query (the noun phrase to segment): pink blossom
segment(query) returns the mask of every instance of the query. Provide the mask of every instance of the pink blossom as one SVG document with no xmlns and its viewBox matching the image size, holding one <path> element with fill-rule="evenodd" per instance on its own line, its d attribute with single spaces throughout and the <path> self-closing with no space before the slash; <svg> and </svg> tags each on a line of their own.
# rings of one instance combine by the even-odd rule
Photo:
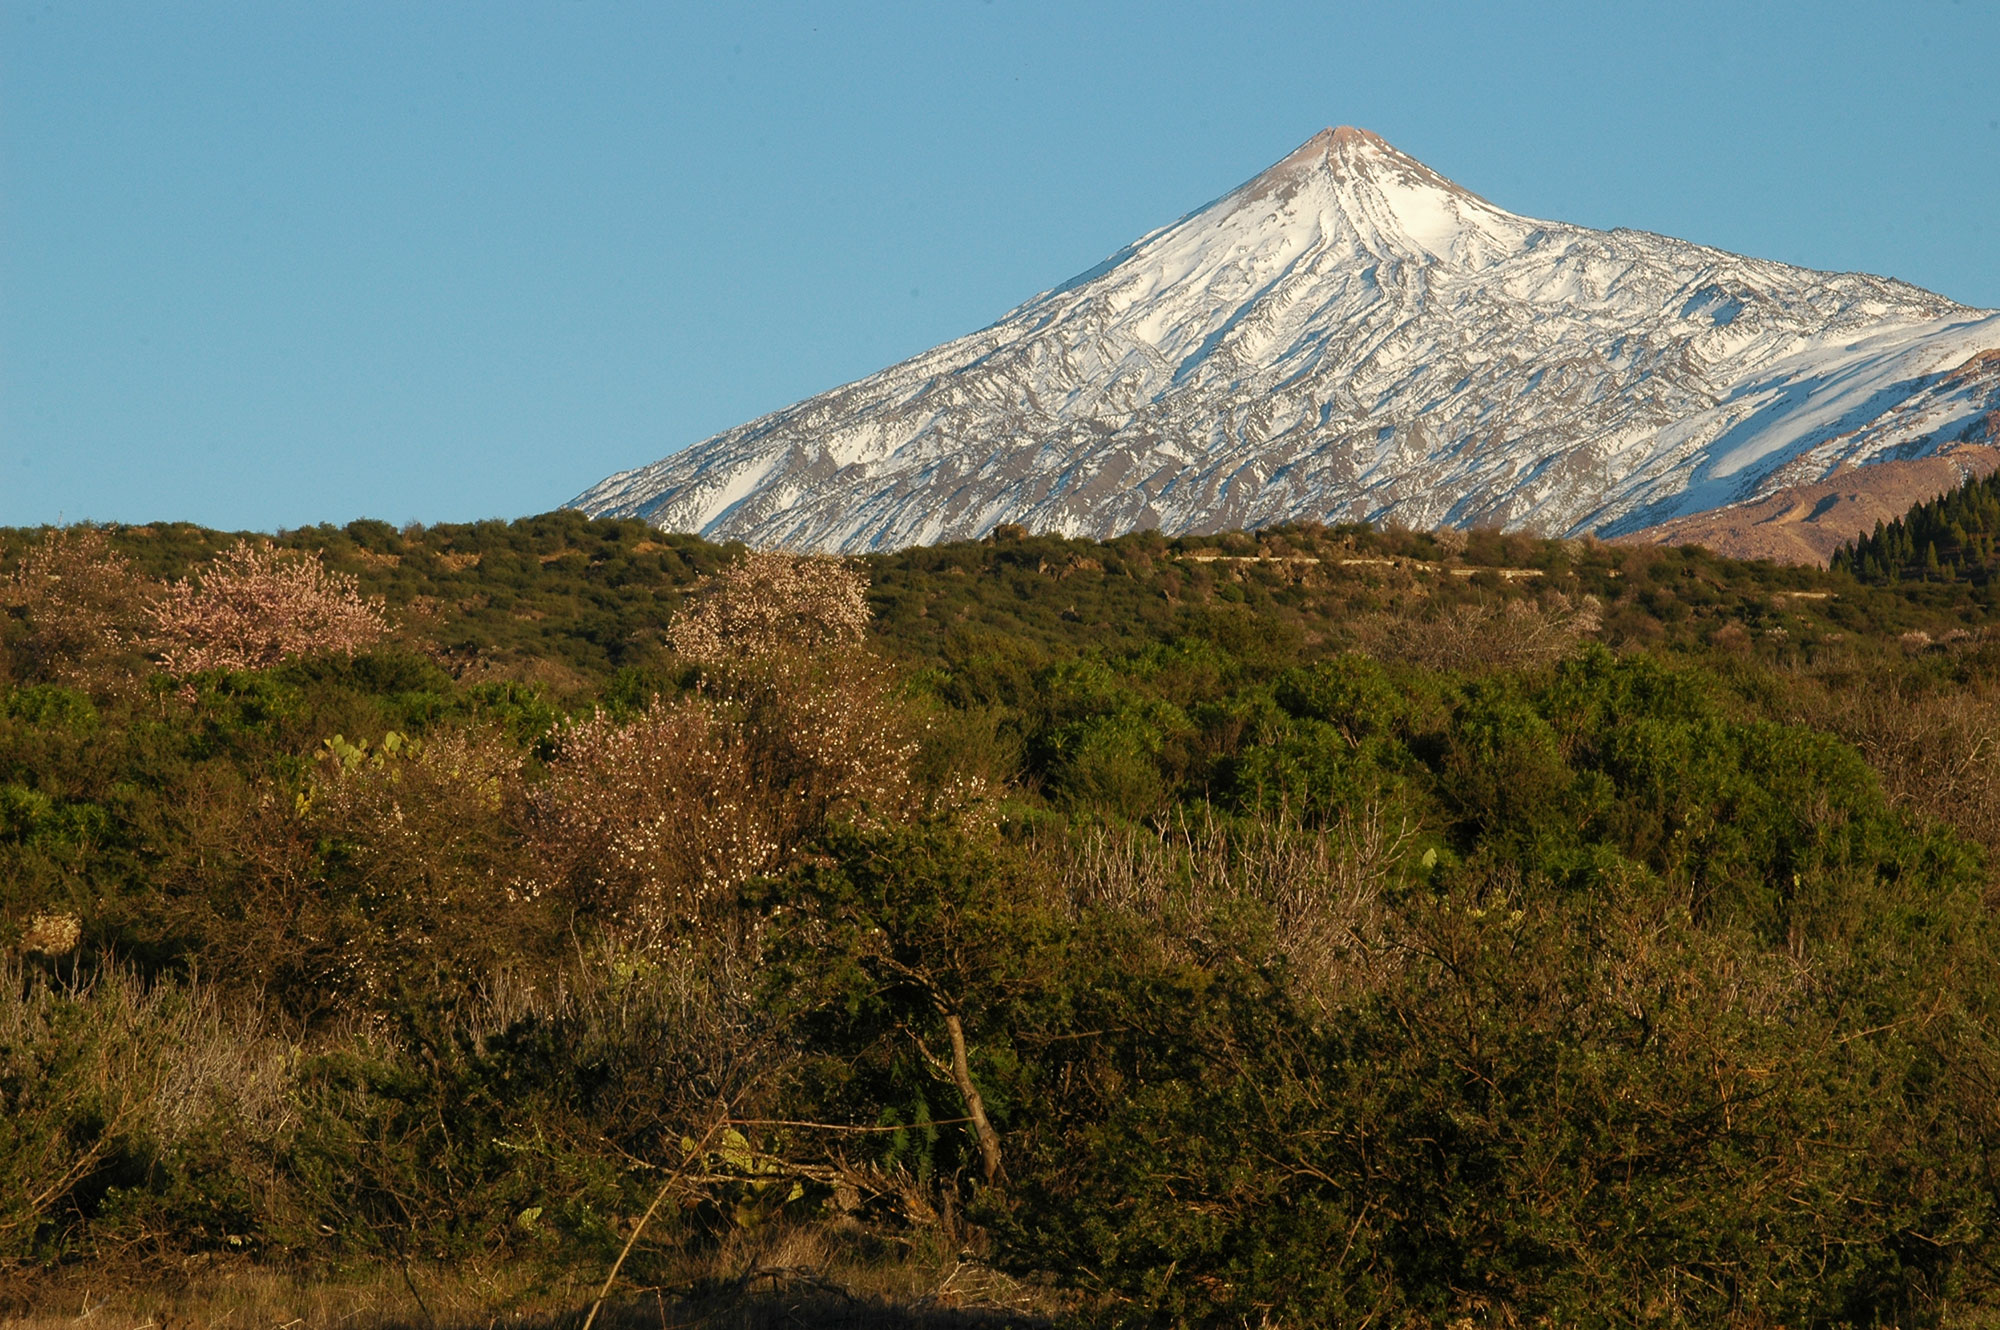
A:
<svg viewBox="0 0 2000 1330">
<path fill-rule="evenodd" d="M 326 569 L 318 552 L 282 551 L 268 541 L 245 541 L 220 554 L 200 577 L 171 584 L 149 611 L 163 667 L 176 676 L 213 669 L 260 669 L 296 656 L 356 652 L 378 643 L 390 631 L 382 601 L 361 596 L 355 577 Z"/>
</svg>

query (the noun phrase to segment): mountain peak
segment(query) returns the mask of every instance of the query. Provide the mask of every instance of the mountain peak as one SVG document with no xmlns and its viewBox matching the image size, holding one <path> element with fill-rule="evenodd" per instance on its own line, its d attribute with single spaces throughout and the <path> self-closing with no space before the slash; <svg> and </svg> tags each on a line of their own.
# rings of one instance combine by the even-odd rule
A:
<svg viewBox="0 0 2000 1330">
<path fill-rule="evenodd" d="M 1357 168 L 1364 168 L 1372 160 L 1403 158 L 1392 146 L 1372 132 L 1351 125 L 1322 129 L 1258 177 L 1289 177 L 1319 169 L 1330 169 L 1337 175 L 1343 175 Z"/>
<path fill-rule="evenodd" d="M 1426 187 L 1469 198 L 1478 197 L 1397 148 L 1372 131 L 1352 126 L 1336 126 L 1320 131 L 1258 177 L 1258 181 L 1295 179 L 1321 171 L 1340 182 L 1388 178 L 1409 186 Z"/>
<path fill-rule="evenodd" d="M 1516 249 L 1535 225 L 1498 208 L 1365 129 L 1343 126 L 1324 129 L 1220 202 L 1213 211 L 1219 216 L 1249 210 L 1270 220 L 1316 217 L 1321 233 L 1354 236 L 1371 254 L 1454 259 L 1478 268 Z"/>
<path fill-rule="evenodd" d="M 1338 126 L 1324 129 L 1307 141 L 1309 145 L 1321 145 L 1328 148 L 1351 147 L 1365 145 L 1377 148 L 1390 148 L 1382 138 L 1371 131 L 1355 126 Z"/>
</svg>

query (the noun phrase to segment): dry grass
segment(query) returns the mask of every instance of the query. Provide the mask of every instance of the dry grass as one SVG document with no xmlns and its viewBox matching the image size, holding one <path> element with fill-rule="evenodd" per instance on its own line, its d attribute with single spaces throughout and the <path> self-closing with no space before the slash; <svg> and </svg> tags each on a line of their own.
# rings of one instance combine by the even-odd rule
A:
<svg viewBox="0 0 2000 1330">
<path fill-rule="evenodd" d="M 689 1314 L 669 1323 L 748 1327 L 802 1322 L 770 1319 L 773 1311 L 786 1304 L 812 1308 L 809 1325 L 968 1326 L 1041 1324 L 1059 1309 L 1051 1292 L 1016 1281 L 933 1232 L 887 1237 L 854 1224 L 774 1225 L 761 1230 L 735 1231 L 717 1248 L 695 1254 L 670 1267 L 665 1282 L 682 1294 L 648 1290 L 656 1312 L 660 1304 Z M 659 1325 L 657 1314 L 648 1320 L 643 1296 L 625 1301 L 623 1325 Z"/>
<path fill-rule="evenodd" d="M 516 1265 L 448 1271 L 380 1269 L 348 1276 L 307 1276 L 243 1263 L 136 1278 L 100 1270 L 75 1270 L 58 1279 L 0 1289 L 0 1330 L 318 1330 L 472 1329 L 576 1330 L 588 1311 L 600 1272 L 584 1269 L 549 1271 Z M 778 1327 L 879 1327 L 885 1330 L 991 1330 L 1047 1326 L 1058 1308 L 1050 1295 L 1023 1286 L 967 1256 L 907 1250 L 885 1255 L 885 1244 L 856 1230 L 787 1228 L 735 1236 L 718 1249 L 670 1261 L 660 1285 L 619 1288 L 594 1323 L 611 1330 L 774 1330 Z"/>
<path fill-rule="evenodd" d="M 488 1325 L 503 1316 L 512 1324 L 526 1318 L 520 1313 L 495 1310 L 519 1307 L 538 1319 L 588 1293 L 580 1290 L 508 1283 L 505 1272 L 461 1274 L 449 1279 L 420 1274 L 406 1282 L 396 1270 L 356 1276 L 310 1277 L 247 1265 L 138 1276 L 124 1271 L 80 1268 L 56 1279 L 13 1288 L 0 1297 L 0 1330 L 180 1330 L 184 1327 L 235 1327 L 239 1330 L 302 1330 L 323 1326 L 362 1330 L 401 1326 Z"/>
</svg>

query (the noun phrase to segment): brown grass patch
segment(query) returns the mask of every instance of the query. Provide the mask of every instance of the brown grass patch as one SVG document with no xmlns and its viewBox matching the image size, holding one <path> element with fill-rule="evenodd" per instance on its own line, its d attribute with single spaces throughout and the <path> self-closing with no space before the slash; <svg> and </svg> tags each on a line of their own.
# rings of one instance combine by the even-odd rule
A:
<svg viewBox="0 0 2000 1330">
<path fill-rule="evenodd" d="M 234 1327 L 238 1330 L 498 1330 L 577 1330 L 589 1310 L 599 1273 L 593 1269 L 548 1270 L 514 1264 L 444 1270 L 418 1266 L 318 1275 L 259 1266 L 246 1261 L 143 1274 L 98 1267 L 0 1288 L 0 1330 L 190 1330 L 194 1327 Z M 759 1235 L 746 1234 L 679 1264 L 659 1285 L 621 1286 L 595 1320 L 608 1330 L 795 1330 L 801 1326 L 845 1330 L 1027 1330 L 1050 1325 L 1059 1309 L 1054 1299 L 961 1254 L 904 1253 L 888 1259 L 856 1234 L 826 1229 L 781 1228 Z"/>
</svg>

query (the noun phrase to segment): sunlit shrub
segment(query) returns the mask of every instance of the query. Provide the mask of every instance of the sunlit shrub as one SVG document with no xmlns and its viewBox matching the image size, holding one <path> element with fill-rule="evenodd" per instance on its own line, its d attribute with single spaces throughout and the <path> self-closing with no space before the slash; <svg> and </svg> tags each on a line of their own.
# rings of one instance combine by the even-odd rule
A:
<svg viewBox="0 0 2000 1330">
<path fill-rule="evenodd" d="M 530 794 L 530 826 L 538 867 L 526 891 L 555 891 L 635 944 L 653 945 L 712 906 L 731 903 L 740 884 L 780 867 L 833 817 L 892 807 L 910 798 L 908 772 L 915 751 L 889 669 L 858 645 L 867 621 L 864 578 L 849 565 L 830 559 L 761 553 L 725 570 L 675 619 L 669 635 L 679 650 L 705 667 L 698 689 L 688 697 L 656 699 L 625 719 L 598 711 L 556 735 L 546 777 Z"/>
<path fill-rule="evenodd" d="M 418 741 L 393 732 L 371 745 L 335 736 L 320 750 L 312 780 L 295 801 L 297 816 L 316 843 L 317 860 L 289 928 L 302 982 L 336 1006 L 371 1008 L 400 997 L 404 989 L 433 994 L 459 994 L 535 951 L 541 930 L 534 909 L 519 904 L 508 890 L 518 852 L 508 813 L 517 800 L 522 752 L 500 734 L 482 730 L 445 730 Z"/>
<path fill-rule="evenodd" d="M 773 552 L 752 552 L 710 581 L 669 627 L 669 641 L 677 652 L 691 660 L 713 663 L 759 657 L 790 649 L 821 653 L 859 644 L 867 629 L 870 613 L 866 600 L 867 574 L 849 561 L 829 556 L 808 556 Z"/>
<path fill-rule="evenodd" d="M 120 661 L 132 651 L 158 587 L 135 573 L 127 559 L 113 548 L 104 530 L 89 526 L 49 528 L 0 585 L 0 606 L 15 618 L 8 635 L 16 674 L 25 679 L 90 685 L 108 682 L 120 669 Z"/>
<path fill-rule="evenodd" d="M 268 541 L 243 541 L 221 554 L 198 578 L 171 583 L 150 610 L 153 634 L 164 668 L 177 675 L 209 670 L 262 669 L 294 656 L 358 652 L 385 639 L 390 629 L 381 600 L 361 596 L 355 577 L 327 569 L 318 553 L 281 550 Z"/>
</svg>

